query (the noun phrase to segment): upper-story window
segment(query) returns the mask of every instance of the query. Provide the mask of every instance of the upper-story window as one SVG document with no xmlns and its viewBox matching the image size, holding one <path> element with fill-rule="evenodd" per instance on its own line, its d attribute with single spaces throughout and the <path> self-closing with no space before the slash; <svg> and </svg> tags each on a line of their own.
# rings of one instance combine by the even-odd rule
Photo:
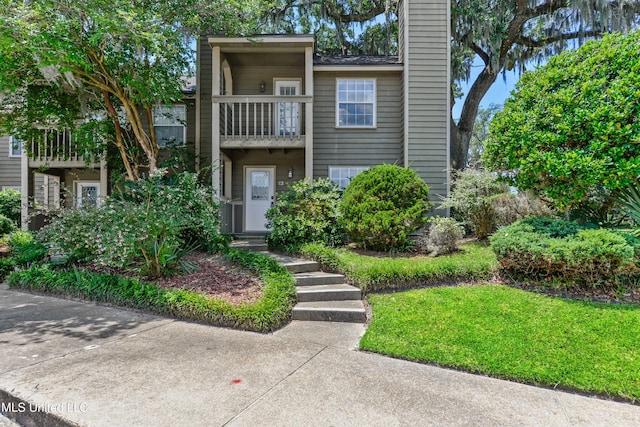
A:
<svg viewBox="0 0 640 427">
<path fill-rule="evenodd" d="M 10 137 L 9 157 L 20 157 L 22 154 L 23 144 L 22 146 L 22 141 L 14 137 Z"/>
<path fill-rule="evenodd" d="M 337 78 L 336 111 L 336 126 L 342 128 L 372 128 L 376 127 L 376 79 L 347 79 Z"/>
<path fill-rule="evenodd" d="M 185 105 L 161 105 L 153 108 L 153 114 L 155 131 L 158 144 L 159 147 L 177 147 L 186 145 L 186 109 Z"/>
</svg>

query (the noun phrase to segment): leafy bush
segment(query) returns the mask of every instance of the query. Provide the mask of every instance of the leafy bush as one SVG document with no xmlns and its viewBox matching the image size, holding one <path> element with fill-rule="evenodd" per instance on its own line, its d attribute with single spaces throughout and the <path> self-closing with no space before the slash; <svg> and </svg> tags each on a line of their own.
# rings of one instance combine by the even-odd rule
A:
<svg viewBox="0 0 640 427">
<path fill-rule="evenodd" d="M 33 234 L 28 231 L 18 230 L 9 234 L 6 239 L 6 243 L 10 248 L 12 256 L 17 264 L 30 264 L 44 259 L 47 255 L 47 250 L 44 244 L 35 240 Z"/>
<path fill-rule="evenodd" d="M 602 39 L 588 42 L 576 50 L 567 50 L 550 58 L 547 64 L 522 76 L 511 98 L 506 101 L 503 111 L 496 114 L 490 127 L 490 137 L 486 145 L 484 161 L 491 168 L 500 172 L 520 189 L 531 189 L 551 200 L 561 209 L 569 208 L 584 200 L 592 188 L 601 186 L 609 190 L 618 190 L 636 182 L 640 172 L 640 146 L 637 142 L 640 138 L 640 104 L 636 101 L 640 84 L 640 56 L 638 50 L 640 30 L 628 35 L 615 34 L 605 35 Z"/>
<path fill-rule="evenodd" d="M 478 239 L 485 239 L 495 230 L 498 224 L 497 215 L 492 203 L 497 197 L 506 195 L 508 190 L 505 184 L 499 182 L 494 174 L 485 170 L 466 169 L 457 173 L 453 179 L 452 188 L 449 197 L 445 199 L 441 206 L 445 208 L 452 208 L 467 222 Z"/>
<path fill-rule="evenodd" d="M 388 251 L 406 246 L 410 234 L 424 225 L 429 207 L 429 188 L 413 170 L 393 165 L 378 165 L 355 176 L 343 193 L 343 197 L 340 205 L 342 213 L 341 221 L 351 240 L 363 247 L 375 250 Z"/>
<path fill-rule="evenodd" d="M 521 191 L 516 194 L 508 192 L 498 195 L 491 200 L 491 208 L 493 209 L 498 227 L 502 226 L 506 226 L 528 217 L 534 217 L 551 216 L 553 211 L 534 194 L 530 191 Z"/>
<path fill-rule="evenodd" d="M 535 279 L 558 278 L 584 285 L 609 283 L 615 278 L 623 279 L 637 274 L 635 250 L 621 234 L 604 229 L 584 229 L 574 223 L 549 219 L 528 219 L 498 230 L 490 239 L 492 248 L 496 254 L 503 269 L 518 276 Z"/>
<path fill-rule="evenodd" d="M 16 227 L 13 221 L 5 216 L 1 214 L 0 215 L 0 236 L 3 236 L 15 230 L 17 228 Z"/>
<path fill-rule="evenodd" d="M 418 253 L 427 253 L 436 256 L 452 253 L 457 250 L 457 241 L 463 237 L 464 233 L 464 229 L 454 218 L 434 217 L 429 220 L 429 225 L 428 232 L 424 233 L 417 238 L 414 247 Z"/>
<path fill-rule="evenodd" d="M 279 328 L 289 319 L 295 299 L 295 288 L 293 276 L 274 260 L 263 255 L 232 250 L 225 256 L 243 266 L 259 273 L 264 284 L 263 294 L 259 300 L 252 304 L 232 305 L 225 301 L 211 298 L 192 291 L 162 288 L 152 283 L 147 283 L 136 278 L 130 278 L 112 274 L 97 274 L 76 269 L 65 271 L 52 269 L 46 265 L 37 265 L 11 274 L 8 279 L 8 284 L 12 287 L 115 304 L 172 316 L 183 319 L 199 321 L 215 325 L 257 331 L 267 332 Z"/>
<path fill-rule="evenodd" d="M 168 178 L 160 171 L 154 175 L 135 183 L 125 183 L 119 192 L 108 198 L 99 206 L 67 209 L 52 218 L 50 224 L 41 230 L 40 239 L 60 251 L 67 262 L 80 261 L 94 261 L 98 266 L 131 270 L 150 278 L 171 274 L 183 265 L 180 261 L 183 255 L 199 245 L 213 252 L 223 248 L 228 240 L 218 233 L 218 216 L 219 208 L 212 200 L 211 190 L 199 184 L 197 174 L 185 172 Z"/>
<path fill-rule="evenodd" d="M 280 194 L 275 206 L 269 209 L 266 214 L 267 226 L 272 231 L 265 237 L 270 248 L 294 253 L 303 243 L 321 242 L 329 246 L 334 246 L 342 244 L 345 238 L 344 230 L 339 226 L 339 217 L 340 187 L 327 178 L 312 181 L 302 180 L 295 183 L 285 192 Z"/>
<path fill-rule="evenodd" d="M 3 282 L 6 276 L 8 276 L 15 268 L 15 261 L 11 258 L 0 258 L 0 282 Z"/>
<path fill-rule="evenodd" d="M 21 192 L 11 189 L 7 189 L 9 190 L 0 191 L 0 214 L 8 218 L 12 221 L 15 226 L 19 226 L 21 219 Z"/>
</svg>

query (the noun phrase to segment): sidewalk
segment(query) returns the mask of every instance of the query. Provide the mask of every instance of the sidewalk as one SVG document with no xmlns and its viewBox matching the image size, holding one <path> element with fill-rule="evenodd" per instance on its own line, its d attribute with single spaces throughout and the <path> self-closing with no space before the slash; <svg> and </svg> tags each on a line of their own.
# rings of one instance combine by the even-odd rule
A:
<svg viewBox="0 0 640 427">
<path fill-rule="evenodd" d="M 268 335 L 236 331 L 173 320 L 135 312 L 12 291 L 0 284 L 0 389 L 5 412 L 26 416 L 17 404 L 19 398 L 27 405 L 60 417 L 59 425 L 116 426 L 172 426 L 186 424 L 196 426 L 302 426 L 478 425 L 483 426 L 539 425 L 568 426 L 625 426 L 640 425 L 640 407 L 545 389 L 398 360 L 382 356 L 354 351 L 364 326 L 356 324 L 294 322 L 278 332 Z M 54 417 L 38 423 L 50 425 Z"/>
</svg>

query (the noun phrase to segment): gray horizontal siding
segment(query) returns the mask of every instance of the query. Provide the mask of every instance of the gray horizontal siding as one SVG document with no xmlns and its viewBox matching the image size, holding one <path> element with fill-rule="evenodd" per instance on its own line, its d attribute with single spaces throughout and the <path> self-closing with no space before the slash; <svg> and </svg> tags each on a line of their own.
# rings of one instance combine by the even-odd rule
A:
<svg viewBox="0 0 640 427">
<path fill-rule="evenodd" d="M 0 136 L 0 191 L 3 186 L 21 186 L 21 157 L 9 157 L 10 151 L 11 138 L 8 136 Z"/>
<path fill-rule="evenodd" d="M 402 81 L 400 72 L 317 72 L 314 77 L 314 177 L 327 177 L 330 166 L 371 166 L 383 163 L 402 163 Z M 376 78 L 377 124 L 376 129 L 336 129 L 336 78 Z"/>
<path fill-rule="evenodd" d="M 405 46 L 405 69 L 407 85 L 406 92 L 408 110 L 406 116 L 406 145 L 408 165 L 414 169 L 429 185 L 433 199 L 437 200 L 439 196 L 446 196 L 448 189 L 448 149 L 449 103 L 448 12 L 449 2 L 445 0 L 436 0 L 429 2 L 414 0 L 405 0 L 403 7 L 408 9 L 402 24 L 408 25 L 408 39 L 404 40 Z"/>
</svg>

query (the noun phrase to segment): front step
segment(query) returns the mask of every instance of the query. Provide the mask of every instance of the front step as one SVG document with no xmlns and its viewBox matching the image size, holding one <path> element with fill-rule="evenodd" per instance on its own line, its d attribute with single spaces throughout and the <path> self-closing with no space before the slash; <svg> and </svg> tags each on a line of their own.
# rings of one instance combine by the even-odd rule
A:
<svg viewBox="0 0 640 427">
<path fill-rule="evenodd" d="M 236 240 L 231 242 L 230 245 L 233 248 L 238 249 L 255 252 L 260 252 L 268 250 L 268 246 L 264 240 L 254 239 L 245 239 L 241 240 Z"/>
<path fill-rule="evenodd" d="M 361 300 L 361 292 L 359 288 L 344 284 L 335 284 L 331 285 L 301 286 L 296 287 L 297 298 L 298 302 L 325 301 L 336 301 L 357 300 Z"/>
<path fill-rule="evenodd" d="M 297 286 L 329 285 L 334 284 L 344 284 L 345 278 L 342 274 L 327 273 L 320 271 L 314 271 L 312 272 L 307 272 L 294 274 L 296 281 Z"/>
<path fill-rule="evenodd" d="M 313 321 L 322 321 L 364 323 L 366 320 L 366 312 L 362 301 L 316 301 L 312 302 L 299 302 L 293 309 L 292 320 Z"/>
</svg>

